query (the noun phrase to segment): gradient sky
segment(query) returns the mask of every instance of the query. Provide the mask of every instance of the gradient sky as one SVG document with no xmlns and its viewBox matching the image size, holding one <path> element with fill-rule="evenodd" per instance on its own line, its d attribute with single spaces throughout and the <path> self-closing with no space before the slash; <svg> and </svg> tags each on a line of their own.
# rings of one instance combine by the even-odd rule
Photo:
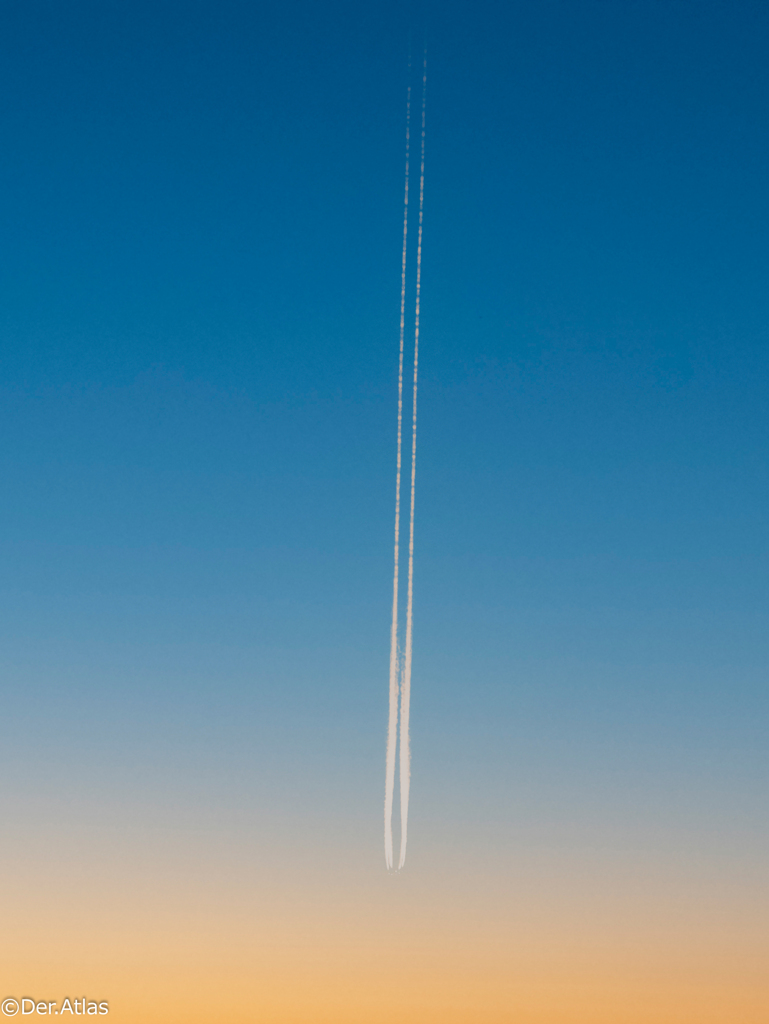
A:
<svg viewBox="0 0 769 1024">
<path fill-rule="evenodd" d="M 769 7 L 744 0 L 278 3 L 8 0 L 0 15 L 0 262 L 0 610 L 2 709 L 0 716 L 0 996 L 109 999 L 112 1020 L 150 1024 L 381 1024 L 759 1024 L 767 1020 L 769 544 Z M 385 872 L 382 833 L 391 585 L 404 120 L 408 35 L 429 48 L 409 854 L 401 875 Z"/>
</svg>

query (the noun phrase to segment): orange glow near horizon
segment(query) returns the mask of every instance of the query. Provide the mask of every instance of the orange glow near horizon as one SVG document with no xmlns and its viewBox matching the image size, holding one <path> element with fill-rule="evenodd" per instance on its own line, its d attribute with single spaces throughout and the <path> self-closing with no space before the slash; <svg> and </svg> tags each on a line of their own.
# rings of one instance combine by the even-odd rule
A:
<svg viewBox="0 0 769 1024">
<path fill-rule="evenodd" d="M 277 1024 L 352 1024 L 358 1022 L 521 1024 L 719 1024 L 728 1020 L 764 1024 L 769 1008 L 764 973 L 769 948 L 764 911 L 746 889 L 715 890 L 708 875 L 613 852 L 522 851 L 516 864 L 488 858 L 482 878 L 449 871 L 388 877 L 383 869 L 366 877 L 332 870 L 327 851 L 322 860 L 326 869 L 251 867 L 245 858 L 184 837 L 156 835 L 143 843 L 110 842 L 89 853 L 66 847 L 4 864 L 2 956 L 5 996 L 60 1000 L 68 995 L 110 1001 L 110 1020 L 154 1024 L 268 1021 Z"/>
</svg>

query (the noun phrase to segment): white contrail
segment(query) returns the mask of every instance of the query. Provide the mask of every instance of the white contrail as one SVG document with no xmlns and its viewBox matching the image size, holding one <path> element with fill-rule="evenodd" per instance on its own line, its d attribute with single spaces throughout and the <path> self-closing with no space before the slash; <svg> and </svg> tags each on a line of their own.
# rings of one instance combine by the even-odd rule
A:
<svg viewBox="0 0 769 1024">
<path fill-rule="evenodd" d="M 405 649 L 401 695 L 400 736 L 400 792 L 401 814 L 401 843 L 399 869 L 403 868 L 406 856 L 410 771 L 410 748 L 409 725 L 410 695 L 412 654 L 414 526 L 417 419 L 417 391 L 420 315 L 422 234 L 423 227 L 426 82 L 426 50 L 424 54 L 422 90 L 421 148 L 419 210 L 416 279 L 415 328 L 413 385 L 413 402 L 410 525 L 406 633 Z"/>
<path fill-rule="evenodd" d="M 386 787 L 384 811 L 385 853 L 387 869 L 393 869 L 392 815 L 396 757 L 398 697 L 398 622 L 399 552 L 402 433 L 403 364 L 404 354 L 406 271 L 409 183 L 410 113 L 411 87 L 409 83 L 407 94 L 405 174 L 400 322 L 400 341 L 398 393 L 396 495 L 395 504 L 393 601 L 392 614 L 389 683 L 389 710 L 386 763 Z"/>
</svg>

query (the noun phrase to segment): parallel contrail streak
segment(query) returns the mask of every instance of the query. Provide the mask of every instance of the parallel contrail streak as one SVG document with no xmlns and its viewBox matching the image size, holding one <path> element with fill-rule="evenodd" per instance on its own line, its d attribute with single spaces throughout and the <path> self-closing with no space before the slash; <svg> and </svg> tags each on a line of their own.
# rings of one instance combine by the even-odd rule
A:
<svg viewBox="0 0 769 1024">
<path fill-rule="evenodd" d="M 406 856 L 410 771 L 410 750 L 409 721 L 412 654 L 414 522 L 417 421 L 417 391 L 420 317 L 422 239 L 423 226 L 426 83 L 426 54 L 425 50 L 423 68 L 421 135 L 421 157 L 416 281 L 414 363 L 413 380 L 413 402 L 410 515 L 408 585 L 405 652 L 401 696 L 400 737 L 400 792 L 401 814 L 401 843 L 399 869 L 403 868 Z"/>
<path fill-rule="evenodd" d="M 411 87 L 409 83 L 407 94 L 405 174 L 400 321 L 400 342 L 398 392 L 397 453 L 394 544 L 394 571 L 389 680 L 389 710 L 386 763 L 386 789 L 384 811 L 385 849 L 386 864 L 388 869 L 393 868 L 392 815 L 396 757 L 398 700 L 398 602 L 399 568 L 400 502 L 402 450 L 403 363 L 404 355 L 407 237 L 409 190 L 410 107 Z"/>
</svg>

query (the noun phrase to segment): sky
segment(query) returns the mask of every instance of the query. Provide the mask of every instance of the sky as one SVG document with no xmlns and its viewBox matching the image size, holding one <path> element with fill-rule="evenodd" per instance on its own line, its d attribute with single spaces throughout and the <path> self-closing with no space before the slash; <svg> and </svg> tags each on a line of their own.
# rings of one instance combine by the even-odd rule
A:
<svg viewBox="0 0 769 1024">
<path fill-rule="evenodd" d="M 769 115 L 768 8 L 746 0 L 302 2 L 8 0 L 0 14 L 0 476 L 0 914 L 1 998 L 108 1000 L 111 1019 L 146 1024 L 359 1024 L 716 1024 L 767 1020 L 769 541 Z M 408 860 L 402 872 L 386 872 L 382 836 L 391 590 L 405 111 L 409 47 L 428 56 Z"/>
</svg>

